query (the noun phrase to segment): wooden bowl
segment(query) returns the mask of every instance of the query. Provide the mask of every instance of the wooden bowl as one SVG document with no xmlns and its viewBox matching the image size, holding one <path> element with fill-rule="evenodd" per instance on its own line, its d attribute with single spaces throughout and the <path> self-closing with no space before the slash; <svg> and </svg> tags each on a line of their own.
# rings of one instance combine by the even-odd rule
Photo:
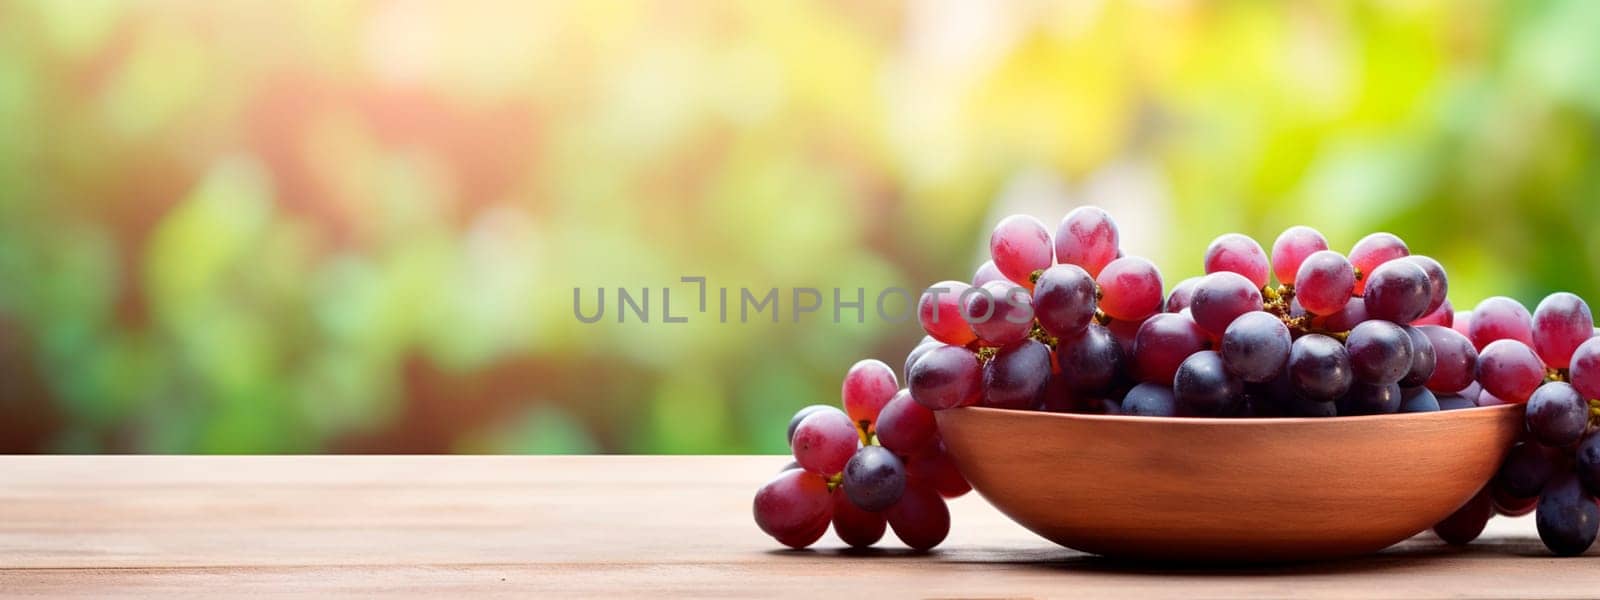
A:
<svg viewBox="0 0 1600 600">
<path fill-rule="evenodd" d="M 1330 418 L 1210 419 L 1061 414 L 969 407 L 937 412 L 938 422 L 949 453 L 977 492 L 1011 519 L 1059 545 L 1106 556 L 1161 560 L 1228 562 L 1275 562 L 1334 558 L 1372 553 L 1427 529 L 1467 502 L 1492 476 L 1522 426 L 1522 405 L 1503 405 L 1441 412 Z"/>
</svg>

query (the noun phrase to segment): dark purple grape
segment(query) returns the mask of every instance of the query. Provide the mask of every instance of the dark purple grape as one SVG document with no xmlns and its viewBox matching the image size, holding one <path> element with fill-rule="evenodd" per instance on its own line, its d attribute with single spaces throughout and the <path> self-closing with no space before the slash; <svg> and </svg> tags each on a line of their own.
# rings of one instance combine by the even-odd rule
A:
<svg viewBox="0 0 1600 600">
<path fill-rule="evenodd" d="M 1034 315 L 1042 328 L 1053 336 L 1060 337 L 1078 334 L 1092 321 L 1097 306 L 1095 281 L 1086 271 L 1075 265 L 1063 264 L 1050 267 L 1042 273 L 1034 287 L 1033 300 Z"/>
<path fill-rule="evenodd" d="M 1544 367 L 1534 352 L 1520 341 L 1505 339 L 1492 342 L 1480 351 L 1476 367 L 1476 378 L 1485 391 L 1507 402 L 1518 403 L 1526 402 L 1536 388 L 1543 383 L 1545 375 Z"/>
<path fill-rule="evenodd" d="M 794 414 L 788 424 L 787 431 L 787 439 L 792 448 L 795 431 L 804 418 L 818 411 L 833 411 L 843 413 L 840 409 L 831 405 L 821 404 L 813 404 L 802 408 Z"/>
<path fill-rule="evenodd" d="M 1305 259 L 1293 281 L 1295 297 L 1307 312 L 1317 315 L 1330 315 L 1339 311 L 1352 299 L 1355 283 L 1355 274 L 1353 266 L 1344 256 L 1329 250 L 1315 252 Z"/>
<path fill-rule="evenodd" d="M 1467 408 L 1472 408 L 1476 406 L 1475 401 L 1459 395 L 1453 394 L 1436 394 L 1437 401 L 1441 410 L 1457 410 Z"/>
<path fill-rule="evenodd" d="M 1267 286 L 1269 274 L 1267 254 L 1254 239 L 1240 233 L 1229 233 L 1218 237 L 1208 246 L 1203 258 L 1205 273 L 1212 273 L 1225 271 L 1239 274 L 1250 280 L 1258 289 Z"/>
<path fill-rule="evenodd" d="M 1159 384 L 1170 387 L 1178 366 L 1193 353 L 1211 348 L 1210 339 L 1189 316 L 1181 313 L 1162 313 L 1154 316 L 1144 322 L 1135 337 L 1132 352 L 1133 369 L 1140 381 Z"/>
<path fill-rule="evenodd" d="M 1493 506 L 1488 489 L 1479 491 L 1473 498 L 1451 515 L 1433 527 L 1435 534 L 1448 544 L 1459 546 L 1468 544 L 1479 536 L 1494 513 Z"/>
<path fill-rule="evenodd" d="M 908 388 L 915 401 L 931 410 L 942 410 L 976 403 L 981 395 L 982 379 L 981 368 L 976 356 L 970 351 L 962 347 L 946 345 L 926 351 L 913 367 L 908 382 Z"/>
<path fill-rule="evenodd" d="M 1259 383 L 1270 381 L 1282 371 L 1289 355 L 1292 342 L 1288 328 L 1276 315 L 1261 311 L 1252 311 L 1239 316 L 1226 329 L 1220 345 L 1220 355 L 1228 373 L 1246 382 Z"/>
<path fill-rule="evenodd" d="M 857 450 L 843 469 L 842 488 L 853 504 L 865 511 L 878 512 L 887 509 L 901 498 L 906 486 L 906 471 L 898 456 L 883 446 L 864 446 Z"/>
<path fill-rule="evenodd" d="M 1412 359 L 1409 370 L 1399 382 L 1401 386 L 1407 388 L 1424 386 L 1430 379 L 1437 367 L 1437 357 L 1432 343 L 1428 337 L 1416 327 L 1403 327 L 1409 338 L 1412 349 Z"/>
<path fill-rule="evenodd" d="M 1025 339 L 999 350 L 992 359 L 985 364 L 983 372 L 984 396 L 981 405 L 990 407 L 1023 410 L 1033 409 L 1042 402 L 1051 371 L 1051 350 L 1043 343 L 1030 339 Z"/>
<path fill-rule="evenodd" d="M 1097 325 L 1090 325 L 1077 335 L 1059 339 L 1056 352 L 1058 364 L 1069 389 L 1082 395 L 1093 395 L 1107 392 L 1117 380 L 1123 359 L 1119 344 L 1105 327 Z"/>
<path fill-rule="evenodd" d="M 1549 550 L 1559 556 L 1574 556 L 1583 553 L 1592 545 L 1600 528 L 1600 508 L 1593 497 L 1584 490 L 1575 475 L 1563 472 L 1555 475 L 1542 491 L 1537 505 L 1536 524 L 1541 539 Z"/>
<path fill-rule="evenodd" d="M 1326 316 L 1317 318 L 1313 322 L 1316 326 L 1329 331 L 1343 332 L 1351 330 L 1357 325 L 1368 320 L 1364 299 L 1360 297 L 1351 297 L 1342 310 Z"/>
<path fill-rule="evenodd" d="M 1425 387 L 1414 387 L 1412 388 L 1402 388 L 1401 393 L 1402 400 L 1398 412 L 1403 413 L 1428 412 L 1435 412 L 1443 410 L 1436 396 Z"/>
<path fill-rule="evenodd" d="M 1593 336 L 1594 322 L 1589 308 L 1583 300 L 1574 294 L 1562 292 L 1549 295 L 1537 306 L 1533 315 L 1533 347 L 1547 366 L 1559 369 L 1568 368 L 1575 349 Z"/>
<path fill-rule="evenodd" d="M 1585 431 L 1588 423 L 1589 411 L 1588 405 L 1573 386 L 1565 382 L 1548 382 L 1537 388 L 1528 400 L 1525 416 L 1528 432 L 1543 445 L 1554 447 L 1564 447 L 1578 442 Z"/>
<path fill-rule="evenodd" d="M 890 526 L 898 538 L 909 547 L 915 550 L 926 551 L 936 546 L 946 538 L 950 525 L 950 513 L 941 495 L 931 487 L 914 483 L 906 487 L 901 499 L 887 510 L 886 516 Z"/>
<path fill-rule="evenodd" d="M 1465 336 L 1454 330 L 1446 327 L 1429 325 L 1414 328 L 1428 339 L 1435 358 L 1435 368 L 1425 384 L 1433 391 L 1443 393 L 1454 393 L 1474 383 L 1475 372 L 1478 354 L 1470 341 Z"/>
<path fill-rule="evenodd" d="M 1298 339 L 1292 344 L 1290 356 L 1286 366 L 1294 392 L 1310 401 L 1331 402 L 1345 395 L 1353 384 L 1353 376 L 1349 358 L 1345 347 L 1333 338 L 1318 334 L 1308 334 Z"/>
<path fill-rule="evenodd" d="M 1345 416 L 1391 414 L 1398 412 L 1402 401 L 1402 395 L 1399 386 L 1395 384 L 1375 385 L 1358 382 L 1352 385 L 1349 391 L 1338 402 L 1338 415 Z"/>
<path fill-rule="evenodd" d="M 1507 454 L 1492 481 L 1493 486 L 1508 496 L 1518 498 L 1528 498 L 1536 496 L 1557 471 L 1564 469 L 1564 462 L 1558 450 L 1543 446 L 1535 442 L 1528 441 L 1515 443 Z"/>
<path fill-rule="evenodd" d="M 1430 281 L 1425 270 L 1416 263 L 1405 260 L 1396 260 L 1381 264 L 1366 277 L 1364 303 L 1370 318 L 1387 320 L 1399 324 L 1407 324 L 1426 314 L 1431 298 Z"/>
<path fill-rule="evenodd" d="M 933 348 L 944 344 L 936 340 L 932 340 L 931 337 L 924 337 L 925 341 L 918 344 L 913 350 L 908 353 L 901 375 L 902 380 L 909 382 L 912 367 L 919 358 L 925 353 Z"/>
<path fill-rule="evenodd" d="M 1261 310 L 1263 306 L 1261 291 L 1246 278 L 1235 273 L 1224 271 L 1207 275 L 1197 284 L 1189 308 L 1196 323 L 1212 336 L 1220 338 L 1235 318 L 1248 312 Z"/>
<path fill-rule="evenodd" d="M 887 523 L 884 514 L 864 510 L 856 506 L 845 493 L 835 493 L 834 498 L 832 519 L 834 531 L 842 541 L 855 548 L 864 548 L 869 547 L 881 539 L 887 528 Z"/>
<path fill-rule="evenodd" d="M 1219 353 L 1210 350 L 1195 353 L 1181 364 L 1174 378 L 1173 392 L 1178 414 L 1185 416 L 1204 417 L 1230 416 L 1238 412 L 1242 405 L 1241 382 L 1227 373 Z"/>
<path fill-rule="evenodd" d="M 1170 385 L 1162 385 L 1150 383 L 1142 383 L 1133 387 L 1124 397 L 1121 403 L 1121 414 L 1140 416 L 1170 417 L 1177 414 L 1173 390 Z"/>
<path fill-rule="evenodd" d="M 1399 326 L 1391 322 L 1374 320 L 1361 323 L 1351 330 L 1345 344 L 1354 377 L 1359 382 L 1374 385 L 1386 385 L 1397 382 L 1405 376 L 1411 368 L 1413 353 L 1409 335 Z"/>
<path fill-rule="evenodd" d="M 1034 317 L 1031 297 L 1026 289 L 1009 281 L 988 283 L 981 287 L 970 290 L 963 300 L 963 316 L 977 336 L 987 345 L 999 347 L 1024 339 L 1031 331 Z"/>
<path fill-rule="evenodd" d="M 1600 489 L 1600 433 L 1591 433 L 1580 444 L 1576 453 L 1576 471 L 1579 478 L 1589 492 L 1593 495 Z"/>
<path fill-rule="evenodd" d="M 1427 275 L 1429 280 L 1430 299 L 1424 315 L 1431 314 L 1446 303 L 1448 290 L 1448 279 L 1445 271 L 1441 264 L 1437 261 L 1430 257 L 1421 255 L 1413 255 L 1401 259 L 1412 263 L 1422 268 Z"/>
</svg>

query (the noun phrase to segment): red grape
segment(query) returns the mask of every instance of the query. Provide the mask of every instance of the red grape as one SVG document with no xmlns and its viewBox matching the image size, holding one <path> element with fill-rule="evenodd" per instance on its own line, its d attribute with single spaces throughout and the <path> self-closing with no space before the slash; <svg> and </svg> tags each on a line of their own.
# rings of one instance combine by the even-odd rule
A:
<svg viewBox="0 0 1600 600">
<path fill-rule="evenodd" d="M 1163 313 L 1154 316 L 1144 322 L 1136 334 L 1132 352 L 1132 366 L 1141 381 L 1170 386 L 1179 365 L 1193 353 L 1211 348 L 1211 342 L 1206 333 L 1187 315 L 1180 313 Z"/>
<path fill-rule="evenodd" d="M 991 234 L 989 248 L 995 265 L 1008 279 L 1029 289 L 1033 286 L 1031 277 L 1035 272 L 1051 267 L 1054 258 L 1050 234 L 1043 223 L 1034 217 L 1023 215 L 1012 215 L 1000 221 Z"/>
<path fill-rule="evenodd" d="M 1481 352 L 1491 342 L 1504 339 L 1516 340 L 1530 347 L 1534 345 L 1532 319 L 1527 309 L 1515 300 L 1500 295 L 1483 300 L 1473 311 L 1468 326 L 1468 337 Z"/>
<path fill-rule="evenodd" d="M 1544 382 L 1545 371 L 1536 354 L 1525 344 L 1516 340 L 1505 339 L 1492 342 L 1480 351 L 1476 368 L 1476 378 L 1485 391 L 1504 401 L 1515 403 L 1527 402 L 1532 393 Z"/>
<path fill-rule="evenodd" d="M 1234 319 L 1248 312 L 1262 310 L 1262 292 L 1243 276 L 1229 272 L 1219 272 L 1207 275 L 1196 285 L 1189 309 L 1195 322 L 1213 337 L 1220 338 Z"/>
<path fill-rule="evenodd" d="M 831 515 L 833 503 L 826 480 L 822 476 L 803 470 L 786 470 L 776 476 L 761 487 L 754 498 L 753 509 L 755 520 L 762 531 L 793 548 L 803 548 L 815 542 L 826 531 Z"/>
<path fill-rule="evenodd" d="M 1344 256 L 1330 250 L 1323 250 L 1314 253 L 1304 259 L 1296 276 L 1292 281 L 1295 289 L 1295 298 L 1306 311 L 1315 315 L 1330 315 L 1343 309 L 1353 294 L 1355 283 L 1355 274 L 1353 266 Z"/>
<path fill-rule="evenodd" d="M 912 485 L 919 485 L 934 488 L 943 498 L 954 498 L 964 495 L 972 489 L 970 485 L 944 450 L 940 448 L 934 451 L 911 457 L 908 462 L 909 480 Z"/>
<path fill-rule="evenodd" d="M 1165 312 L 1177 313 L 1190 306 L 1194 288 L 1202 277 L 1189 277 L 1178 283 L 1169 294 L 1164 308 Z"/>
<path fill-rule="evenodd" d="M 1268 258 L 1259 244 L 1253 239 L 1240 233 L 1230 233 L 1218 237 L 1210 244 L 1205 252 L 1203 260 L 1205 272 L 1209 274 L 1224 271 L 1237 273 L 1247 278 L 1258 288 L 1266 287 L 1268 280 Z"/>
<path fill-rule="evenodd" d="M 1472 311 L 1456 311 L 1453 316 L 1452 321 L 1448 326 L 1465 336 L 1471 340 L 1470 327 Z"/>
<path fill-rule="evenodd" d="M 1593 337 L 1578 346 L 1571 359 L 1569 369 L 1569 377 L 1570 381 L 1586 399 L 1600 398 L 1600 337 Z"/>
<path fill-rule="evenodd" d="M 915 401 L 931 410 L 941 410 L 977 403 L 981 393 L 981 369 L 976 355 L 962 347 L 945 345 L 929 350 L 913 366 L 908 383 L 910 392 Z"/>
<path fill-rule="evenodd" d="M 1455 313 L 1454 309 L 1448 299 L 1431 312 L 1415 320 L 1410 324 L 1417 326 L 1426 325 L 1438 325 L 1449 327 L 1453 325 Z"/>
<path fill-rule="evenodd" d="M 1099 309 L 1112 318 L 1129 321 L 1140 321 L 1162 309 L 1163 300 L 1163 286 L 1159 271 L 1154 264 L 1144 258 L 1131 256 L 1117 259 L 1106 265 L 1104 270 L 1095 278 L 1101 292 Z"/>
<path fill-rule="evenodd" d="M 794 457 L 806 470 L 823 475 L 830 476 L 841 472 L 860 442 L 860 435 L 850 418 L 839 412 L 819 411 L 804 418 L 796 429 L 792 444 Z"/>
<path fill-rule="evenodd" d="M 1271 261 L 1273 272 L 1281 283 L 1293 285 L 1304 260 L 1313 253 L 1329 249 L 1328 242 L 1322 234 L 1314 229 L 1304 226 L 1295 226 L 1286 230 L 1278 236 L 1272 246 Z"/>
<path fill-rule="evenodd" d="M 1025 338 L 1031 330 L 1033 321 L 1032 300 L 1026 289 L 1012 282 L 992 282 L 970 290 L 963 301 L 963 315 L 972 329 L 982 341 L 991 346 L 1003 346 Z"/>
<path fill-rule="evenodd" d="M 852 547 L 861 548 L 869 547 L 881 539 L 887 528 L 886 518 L 882 513 L 866 511 L 853 504 L 844 493 L 835 493 L 834 496 L 832 521 L 834 530 L 840 539 Z"/>
<path fill-rule="evenodd" d="M 900 389 L 894 370 L 880 360 L 866 359 L 857 362 L 847 371 L 841 386 L 842 404 L 850 418 L 858 424 L 863 431 L 870 431 L 881 410 Z"/>
<path fill-rule="evenodd" d="M 1538 305 L 1533 315 L 1533 346 L 1546 365 L 1558 369 L 1567 368 L 1576 348 L 1593 336 L 1594 322 L 1589 308 L 1583 300 L 1574 294 L 1562 292 L 1549 295 Z"/>
<path fill-rule="evenodd" d="M 814 413 L 820 411 L 842 412 L 836 407 L 824 404 L 815 404 L 804 407 L 795 413 L 791 418 L 788 424 L 787 433 L 787 439 L 792 449 L 795 431 L 802 420 Z"/>
<path fill-rule="evenodd" d="M 876 433 L 878 443 L 894 452 L 904 455 L 914 455 L 924 451 L 936 443 L 938 439 L 938 430 L 933 412 L 914 401 L 908 391 L 900 390 L 889 403 L 884 406 L 878 418 Z"/>
<path fill-rule="evenodd" d="M 1108 213 L 1097 207 L 1085 206 L 1074 209 L 1063 219 L 1057 228 L 1054 241 L 1056 258 L 1059 263 L 1080 266 L 1093 277 L 1097 277 L 1103 268 L 1119 256 L 1119 237 L 1117 225 Z"/>
<path fill-rule="evenodd" d="M 1357 270 L 1357 279 L 1355 291 L 1357 295 L 1363 294 L 1368 276 L 1379 266 L 1389 261 L 1409 255 L 1409 249 L 1398 237 L 1385 232 L 1371 234 L 1358 241 L 1349 254 L 1349 259 Z"/>
<path fill-rule="evenodd" d="M 918 309 L 919 320 L 925 332 L 936 339 L 947 344 L 962 346 L 976 340 L 976 335 L 962 316 L 961 297 L 972 287 L 965 283 L 954 281 L 943 281 L 932 286 L 925 291 L 919 300 Z"/>
<path fill-rule="evenodd" d="M 994 281 L 1010 281 L 999 270 L 992 259 L 983 263 L 975 272 L 972 281 L 972 287 L 979 287 L 987 283 Z"/>
<path fill-rule="evenodd" d="M 1314 324 L 1326 330 L 1338 332 L 1347 331 L 1359 324 L 1368 320 L 1368 316 L 1364 298 L 1360 297 L 1352 297 L 1345 304 L 1344 308 L 1334 313 L 1313 320 Z"/>
<path fill-rule="evenodd" d="M 886 515 L 889 524 L 898 538 L 909 547 L 921 551 L 929 550 L 944 540 L 948 533 L 950 525 L 950 515 L 944 500 L 933 488 L 922 485 L 908 485 L 899 502 L 888 509 Z"/>
</svg>

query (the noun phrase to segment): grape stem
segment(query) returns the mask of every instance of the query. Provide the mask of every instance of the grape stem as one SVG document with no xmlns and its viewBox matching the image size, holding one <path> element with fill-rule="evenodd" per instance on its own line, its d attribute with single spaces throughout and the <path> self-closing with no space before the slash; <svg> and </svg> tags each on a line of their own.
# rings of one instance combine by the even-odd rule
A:
<svg viewBox="0 0 1600 600">
<path fill-rule="evenodd" d="M 1262 288 L 1263 304 L 1263 310 L 1276 316 L 1293 332 L 1297 334 L 1304 334 L 1315 333 L 1329 336 L 1343 342 L 1348 336 L 1348 330 L 1331 330 L 1314 325 L 1312 317 L 1308 315 L 1295 316 L 1290 314 L 1290 306 L 1295 294 L 1292 284 L 1282 284 L 1274 288 L 1270 286 Z"/>
</svg>

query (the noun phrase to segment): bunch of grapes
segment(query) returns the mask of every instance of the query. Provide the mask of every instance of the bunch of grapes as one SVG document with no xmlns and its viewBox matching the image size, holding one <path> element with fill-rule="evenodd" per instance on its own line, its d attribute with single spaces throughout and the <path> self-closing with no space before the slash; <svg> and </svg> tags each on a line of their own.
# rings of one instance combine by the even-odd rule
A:
<svg viewBox="0 0 1600 600">
<path fill-rule="evenodd" d="M 1535 510 L 1538 533 L 1549 550 L 1558 555 L 1579 555 L 1593 544 L 1600 524 L 1600 510 L 1595 499 L 1600 493 L 1600 436 L 1594 431 L 1600 411 L 1600 339 L 1590 309 L 1582 299 L 1570 293 L 1553 293 L 1542 300 L 1532 314 L 1514 299 L 1500 297 L 1487 298 L 1472 311 L 1456 314 L 1453 327 L 1469 339 L 1478 353 L 1475 383 L 1463 393 L 1476 393 L 1478 404 L 1526 403 L 1524 434 L 1509 452 L 1496 476 L 1472 501 L 1434 529 L 1450 543 L 1466 543 L 1479 534 L 1492 514 L 1522 515 Z"/>
<path fill-rule="evenodd" d="M 1012 409 L 1160 416 L 1227 417 L 1320 417 L 1430 411 L 1473 405 L 1457 393 L 1472 383 L 1477 356 L 1470 342 L 1448 326 L 1453 319 L 1445 271 L 1436 260 L 1416 255 L 1396 236 L 1378 232 L 1359 241 L 1347 256 L 1331 250 L 1324 236 L 1309 227 L 1292 227 L 1277 238 L 1270 255 L 1254 240 L 1238 233 L 1219 236 L 1204 252 L 1205 275 L 1180 282 L 1166 294 L 1160 272 L 1151 261 L 1121 252 L 1117 224 L 1101 209 L 1084 206 L 1069 213 L 1052 235 L 1039 220 L 1016 215 L 999 222 L 990 239 L 992 261 L 979 268 L 971 285 L 950 280 L 933 286 L 920 298 L 918 317 L 929 337 L 910 354 L 908 380 L 912 398 L 933 411 L 972 405 Z"/>
<path fill-rule="evenodd" d="M 1231 233 L 1215 238 L 1203 255 L 1204 274 L 1166 289 L 1153 262 L 1121 251 L 1117 224 L 1103 209 L 1082 206 L 1067 215 L 1053 233 L 1031 216 L 1010 216 L 998 223 L 989 240 L 992 260 L 979 267 L 970 284 L 946 280 L 928 288 L 918 301 L 918 319 L 927 335 L 907 356 L 904 372 L 908 389 L 894 393 L 893 371 L 873 360 L 859 364 L 846 379 L 845 407 L 851 407 L 852 377 L 869 362 L 897 415 L 917 406 L 918 440 L 938 438 L 931 412 L 965 406 L 1044 411 L 1167 417 L 1326 417 L 1436 411 L 1526 402 L 1526 435 L 1511 451 L 1500 473 L 1478 496 L 1434 529 L 1448 542 L 1465 543 L 1477 537 L 1492 514 L 1523 514 L 1537 507 L 1539 535 L 1555 554 L 1581 553 L 1593 542 L 1600 519 L 1600 435 L 1593 434 L 1600 408 L 1600 348 L 1590 311 L 1580 298 L 1566 293 L 1551 295 L 1532 314 L 1509 297 L 1488 298 L 1472 312 L 1456 312 L 1448 299 L 1448 277 L 1438 261 L 1413 253 L 1401 239 L 1389 233 L 1371 233 L 1342 255 L 1317 230 L 1299 225 L 1281 233 L 1268 251 L 1246 235 Z M 808 482 L 819 508 L 833 488 L 894 489 L 853 504 L 871 513 L 913 486 L 853 476 L 843 457 L 851 452 L 886 457 L 868 462 L 887 474 L 906 471 L 902 461 L 924 451 L 890 441 L 901 435 L 886 406 L 882 415 L 868 409 L 830 417 L 830 435 L 844 441 L 849 425 L 865 444 L 877 438 L 887 452 L 838 441 L 830 452 L 839 462 L 808 466 L 797 435 L 793 448 L 803 471 L 785 472 L 757 497 L 757 519 L 768 533 L 793 546 L 812 543 L 826 527 L 826 512 L 814 508 L 801 535 L 789 539 L 763 521 L 763 497 Z M 816 413 L 797 414 L 800 432 Z M 900 533 L 892 507 L 888 521 Z"/>
<path fill-rule="evenodd" d="M 762 530 L 787 546 L 802 549 L 817 541 L 831 524 L 838 537 L 853 547 L 869 547 L 881 539 L 887 527 L 912 550 L 928 550 L 938 545 L 948 534 L 951 518 L 944 499 L 961 496 L 972 489 L 946 454 L 932 411 L 913 401 L 907 390 L 900 389 L 895 371 L 883 362 L 869 359 L 856 363 L 845 375 L 841 392 L 844 411 L 830 405 L 809 405 L 793 415 L 787 430 L 794 461 L 758 490 L 754 503 L 755 520 Z"/>
</svg>

